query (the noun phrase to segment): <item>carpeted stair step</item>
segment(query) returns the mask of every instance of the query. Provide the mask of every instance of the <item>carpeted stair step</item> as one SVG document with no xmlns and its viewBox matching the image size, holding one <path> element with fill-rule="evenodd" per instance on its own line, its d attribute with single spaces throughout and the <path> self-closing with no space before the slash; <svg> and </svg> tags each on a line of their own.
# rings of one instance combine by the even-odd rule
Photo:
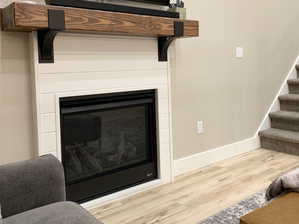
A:
<svg viewBox="0 0 299 224">
<path fill-rule="evenodd" d="M 289 93 L 294 94 L 299 94 L 299 79 L 291 79 L 287 81 L 289 89 Z"/>
<path fill-rule="evenodd" d="M 259 133 L 261 140 L 261 146 L 266 149 L 269 149 L 281 152 L 297 155 L 299 155 L 299 133 L 297 132 L 279 129 L 271 128 L 266 130 Z"/>
<path fill-rule="evenodd" d="M 278 112 L 270 113 L 271 123 L 271 127 L 273 128 L 287 130 L 299 132 L 299 112 L 287 111 L 276 111 Z"/>
<path fill-rule="evenodd" d="M 294 111 L 299 112 L 299 94 L 288 94 L 280 96 L 279 95 L 280 107 L 283 112 L 284 111 Z"/>
</svg>

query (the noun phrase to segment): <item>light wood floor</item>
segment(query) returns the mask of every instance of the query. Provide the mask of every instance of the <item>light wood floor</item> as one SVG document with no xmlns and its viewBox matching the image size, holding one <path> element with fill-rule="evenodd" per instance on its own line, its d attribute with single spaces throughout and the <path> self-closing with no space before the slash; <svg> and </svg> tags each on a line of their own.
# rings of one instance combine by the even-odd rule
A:
<svg viewBox="0 0 299 224">
<path fill-rule="evenodd" d="M 289 170 L 299 166 L 299 157 L 261 149 L 232 158 L 188 174 L 178 177 L 173 184 L 168 184 L 139 194 L 123 200 L 100 207 L 91 211 L 95 216 L 106 224 L 152 224 L 156 223 L 163 224 L 198 224 L 199 221 L 225 208 L 230 206 L 247 197 L 265 188 L 275 178 L 281 174 Z"/>
</svg>

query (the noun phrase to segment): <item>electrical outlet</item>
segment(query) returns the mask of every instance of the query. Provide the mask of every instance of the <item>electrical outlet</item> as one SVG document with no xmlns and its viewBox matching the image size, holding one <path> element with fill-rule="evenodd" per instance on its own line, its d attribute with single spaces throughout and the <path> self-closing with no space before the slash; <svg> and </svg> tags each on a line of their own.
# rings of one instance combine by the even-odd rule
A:
<svg viewBox="0 0 299 224">
<path fill-rule="evenodd" d="M 237 47 L 236 50 L 236 58 L 243 58 L 244 56 L 244 49 L 241 47 Z"/>
<path fill-rule="evenodd" d="M 204 125 L 203 121 L 197 121 L 197 133 L 200 134 L 204 133 Z"/>
</svg>

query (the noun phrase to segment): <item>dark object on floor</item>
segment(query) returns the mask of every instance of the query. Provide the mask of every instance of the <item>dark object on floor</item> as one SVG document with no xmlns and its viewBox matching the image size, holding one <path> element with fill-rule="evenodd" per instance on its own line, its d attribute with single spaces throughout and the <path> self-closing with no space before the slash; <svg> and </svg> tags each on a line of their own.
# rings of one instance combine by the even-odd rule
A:
<svg viewBox="0 0 299 224">
<path fill-rule="evenodd" d="M 299 193 L 290 193 L 279 198 L 274 200 L 266 206 L 258 209 L 251 213 L 241 218 L 240 224 L 298 224 L 299 216 L 298 210 L 299 200 Z"/>
<path fill-rule="evenodd" d="M 242 216 L 254 210 L 263 206 L 265 202 L 265 191 L 261 191 L 263 192 L 259 192 L 248 198 L 231 207 L 224 210 L 216 214 L 201 222 L 199 223 L 202 224 L 239 224 L 240 218 Z"/>
<path fill-rule="evenodd" d="M 293 192 L 299 192 L 299 169 L 295 169 L 285 174 L 273 181 L 269 187 L 268 188 L 266 194 L 267 200 L 270 200 L 281 195 L 282 194 Z"/>
<path fill-rule="evenodd" d="M 5 224 L 87 224 L 102 224 L 79 205 L 75 203 L 65 201 L 65 187 L 63 167 L 59 161 L 52 155 L 48 155 L 36 159 L 0 166 L 0 202 L 2 209 L 3 220 Z"/>
</svg>

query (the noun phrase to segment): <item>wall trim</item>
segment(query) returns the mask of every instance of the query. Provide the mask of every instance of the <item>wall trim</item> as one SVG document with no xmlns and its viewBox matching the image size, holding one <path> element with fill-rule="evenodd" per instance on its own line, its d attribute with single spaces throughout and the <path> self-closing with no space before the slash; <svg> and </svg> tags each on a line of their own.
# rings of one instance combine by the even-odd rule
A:
<svg viewBox="0 0 299 224">
<path fill-rule="evenodd" d="M 207 166 L 216 162 L 220 161 L 248 152 L 258 149 L 260 146 L 260 142 L 259 137 L 252 137 L 239 142 L 223 146 L 204 152 L 203 152 L 186 157 L 180 159 L 174 160 L 174 175 L 176 176 Z"/>
<path fill-rule="evenodd" d="M 273 100 L 272 104 L 269 107 L 266 113 L 257 130 L 255 134 L 255 137 L 258 137 L 260 131 L 267 129 L 271 127 L 271 122 L 269 116 L 270 113 L 280 110 L 279 99 L 278 99 L 280 95 L 287 94 L 288 92 L 288 86 L 287 82 L 289 79 L 296 78 L 297 75 L 296 66 L 298 64 L 299 60 L 299 55 L 298 55 L 295 60 L 290 69 L 284 80 L 275 97 Z"/>
</svg>

